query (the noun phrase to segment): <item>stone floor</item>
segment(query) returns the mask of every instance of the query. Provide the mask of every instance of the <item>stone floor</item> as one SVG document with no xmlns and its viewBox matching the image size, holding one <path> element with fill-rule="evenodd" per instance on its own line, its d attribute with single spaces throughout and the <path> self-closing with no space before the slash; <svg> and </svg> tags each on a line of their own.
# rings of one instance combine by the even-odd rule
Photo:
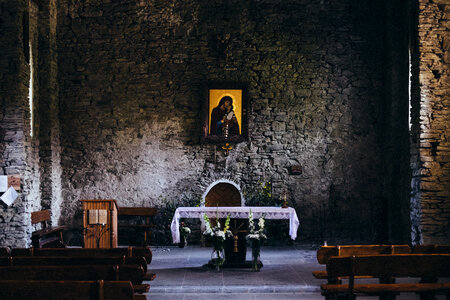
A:
<svg viewBox="0 0 450 300">
<path fill-rule="evenodd" d="M 195 246 L 188 246 L 181 249 L 177 247 L 153 247 L 153 260 L 148 269 L 157 274 L 156 280 L 152 281 L 150 291 L 147 295 L 147 299 L 174 300 L 200 300 L 213 299 L 217 300 L 250 299 L 258 300 L 275 299 L 279 300 L 302 299 L 316 300 L 325 298 L 320 294 L 320 285 L 324 281 L 315 279 L 311 274 L 312 270 L 320 270 L 325 268 L 316 262 L 316 250 L 304 245 L 295 245 L 283 247 L 262 247 L 261 252 L 261 259 L 264 265 L 260 272 L 254 272 L 249 269 L 223 269 L 219 271 L 209 269 L 206 265 L 211 256 L 212 249 Z M 400 300 L 419 299 L 415 294 L 404 294 L 396 298 Z M 358 297 L 358 299 L 378 299 L 374 297 Z M 247 252 L 247 260 L 251 258 L 251 253 Z"/>
</svg>

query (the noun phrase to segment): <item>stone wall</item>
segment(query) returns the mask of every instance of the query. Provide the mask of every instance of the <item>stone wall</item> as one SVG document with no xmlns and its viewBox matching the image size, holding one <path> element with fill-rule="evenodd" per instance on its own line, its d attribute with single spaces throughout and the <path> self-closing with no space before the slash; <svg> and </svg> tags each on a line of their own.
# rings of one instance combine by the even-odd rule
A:
<svg viewBox="0 0 450 300">
<path fill-rule="evenodd" d="M 0 174 L 5 175 L 19 174 L 21 178 L 22 189 L 14 203 L 8 207 L 2 203 L 0 207 L 0 246 L 25 247 L 30 244 L 31 226 L 30 212 L 36 209 L 39 204 L 39 175 L 37 168 L 38 156 L 37 157 L 38 140 L 30 135 L 30 106 L 28 97 L 30 77 L 30 58 L 35 63 L 36 59 L 30 56 L 30 44 L 32 49 L 36 51 L 37 27 L 37 8 L 34 4 L 27 1 L 1 1 L 0 9 L 2 40 L 2 54 L 0 58 L 0 68 L 8 72 L 1 72 L 0 78 L 1 86 L 0 141 Z"/>
<path fill-rule="evenodd" d="M 224 178 L 238 183 L 244 191 L 262 181 L 271 181 L 275 194 L 288 193 L 289 204 L 297 209 L 302 224 L 299 239 L 373 241 L 383 237 L 383 205 L 385 201 L 382 150 L 383 145 L 384 27 L 384 1 L 284 1 L 282 5 L 276 1 L 174 1 L 161 3 L 157 1 L 96 1 L 82 2 L 60 1 L 58 20 L 58 70 L 61 125 L 62 211 L 66 223 L 80 225 L 80 199 L 109 198 L 117 199 L 119 205 L 159 205 L 166 198 L 176 199 L 187 194 L 201 195 L 212 182 Z M 226 158 L 217 146 L 200 142 L 205 83 L 218 81 L 247 83 L 248 89 L 250 134 L 248 141 L 236 145 Z M 226 63 L 220 67 L 217 39 L 230 36 Z M 288 168 L 293 165 L 303 165 L 303 175 L 290 175 Z"/>
<path fill-rule="evenodd" d="M 417 159 L 415 163 L 416 170 L 414 181 L 415 194 L 413 200 L 420 199 L 420 224 L 416 226 L 414 239 L 426 243 L 450 243 L 450 237 L 450 161 L 449 114 L 450 110 L 449 87 L 449 68 L 450 58 L 449 20 L 450 6 L 448 1 L 436 1 L 420 0 L 418 10 L 418 60 L 419 73 L 418 80 L 420 89 L 413 99 L 416 105 L 416 119 L 418 123 L 414 132 L 416 134 L 415 145 Z"/>
<path fill-rule="evenodd" d="M 274 195 L 287 194 L 289 205 L 296 208 L 301 222 L 298 240 L 324 242 L 409 242 L 408 195 L 411 189 L 412 242 L 449 243 L 449 204 L 448 86 L 448 6 L 443 0 L 421 0 L 416 8 L 413 1 L 282 1 L 174 1 L 169 2 L 92 0 L 88 1 L 0 1 L 0 27 L 4 41 L 1 47 L 0 68 L 9 71 L 0 73 L 0 174 L 20 174 L 23 180 L 20 198 L 10 207 L 0 206 L 0 246 L 29 246 L 30 212 L 42 208 L 52 208 L 53 223 L 64 223 L 77 228 L 81 223 L 80 199 L 113 198 L 122 206 L 158 205 L 184 203 L 186 198 L 201 197 L 213 183 L 227 180 L 237 184 L 243 193 L 262 182 L 271 181 Z M 219 145 L 204 143 L 201 138 L 206 85 L 211 82 L 244 83 L 248 88 L 249 136 L 245 142 L 234 144 L 229 156 L 225 156 Z M 407 127 L 408 93 L 408 41 L 411 49 L 411 135 Z M 31 65 L 33 69 L 33 124 L 30 128 L 29 87 Z M 292 176 L 289 171 L 293 165 L 301 165 L 304 173 Z"/>
</svg>

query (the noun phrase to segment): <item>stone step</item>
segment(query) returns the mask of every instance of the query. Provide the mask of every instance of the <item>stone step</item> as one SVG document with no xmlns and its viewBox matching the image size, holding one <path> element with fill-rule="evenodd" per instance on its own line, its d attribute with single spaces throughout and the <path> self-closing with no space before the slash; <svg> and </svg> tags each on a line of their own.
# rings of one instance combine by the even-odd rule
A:
<svg viewBox="0 0 450 300">
<path fill-rule="evenodd" d="M 200 285 L 178 286 L 170 285 L 172 286 L 160 286 L 152 285 L 148 293 L 149 295 L 154 294 L 177 293 L 183 294 L 190 293 L 202 294 L 205 293 L 215 293 L 217 294 L 224 293 L 228 294 L 233 293 L 320 293 L 320 289 L 318 286 L 304 285 L 225 285 Z"/>
</svg>

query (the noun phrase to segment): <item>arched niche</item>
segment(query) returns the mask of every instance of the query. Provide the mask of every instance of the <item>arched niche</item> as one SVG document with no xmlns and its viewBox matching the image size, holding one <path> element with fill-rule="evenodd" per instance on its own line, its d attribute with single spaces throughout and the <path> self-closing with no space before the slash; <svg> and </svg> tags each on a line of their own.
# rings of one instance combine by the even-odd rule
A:
<svg viewBox="0 0 450 300">
<path fill-rule="evenodd" d="M 203 205 L 208 207 L 227 206 L 244 206 L 244 199 L 241 192 L 239 187 L 236 183 L 229 181 L 218 181 L 211 184 L 205 192 L 203 196 Z"/>
</svg>

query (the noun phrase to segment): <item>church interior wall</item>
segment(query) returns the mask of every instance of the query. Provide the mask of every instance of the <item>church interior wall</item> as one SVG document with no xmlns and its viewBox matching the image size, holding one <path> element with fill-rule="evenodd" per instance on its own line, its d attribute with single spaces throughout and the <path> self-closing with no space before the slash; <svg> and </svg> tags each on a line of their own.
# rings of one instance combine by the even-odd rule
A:
<svg viewBox="0 0 450 300">
<path fill-rule="evenodd" d="M 412 115 L 419 137 L 416 142 L 419 152 L 410 151 L 408 83 L 408 23 L 416 11 L 412 7 L 403 12 L 396 7 L 403 1 L 285 1 L 282 6 L 276 1 L 173 1 L 169 3 L 154 1 L 64 1 L 22 1 L 2 2 L 1 9 L 11 43 L 0 46 L 9 54 L 0 59 L 0 64 L 10 72 L 1 74 L 2 100 L 0 157 L 3 174 L 23 173 L 23 189 L 19 202 L 1 210 L 0 229 L 8 235 L 0 244 L 23 245 L 29 232 L 28 213 L 41 207 L 53 209 L 53 221 L 77 229 L 81 224 L 81 199 L 116 199 L 119 206 L 164 206 L 167 201 L 182 203 L 182 199 L 200 197 L 213 182 L 227 180 L 238 183 L 243 193 L 264 182 L 271 182 L 273 195 L 287 195 L 288 205 L 296 209 L 301 223 L 299 241 L 370 242 L 411 242 L 411 227 L 418 228 L 417 239 L 445 241 L 448 201 L 448 139 L 443 80 L 448 73 L 439 71 L 440 78 L 429 79 L 433 89 L 421 89 L 420 96 L 415 98 L 425 114 L 432 113 L 438 119 L 430 121 L 431 132 L 420 132 L 424 118 Z M 227 157 L 219 145 L 202 141 L 203 107 L 206 85 L 212 82 L 243 83 L 247 88 L 249 134 L 245 141 L 235 144 Z M 29 70 L 22 43 L 12 42 L 23 39 L 22 13 L 29 12 L 29 30 L 36 49 L 35 111 L 34 136 L 30 136 L 28 100 Z M 412 215 L 410 208 L 411 178 L 419 180 L 420 192 Z M 424 179 L 413 175 L 430 169 L 434 170 Z M 302 166 L 302 174 L 291 174 L 291 166 Z M 430 50 L 429 56 L 445 54 L 448 50 Z M 419 72 L 437 73 L 427 69 L 424 59 Z M 448 10 L 448 5 L 433 6 L 439 12 Z M 421 0 L 421 11 L 432 5 Z M 21 238 L 10 234 L 18 226 Z M 425 106 L 422 99 L 432 99 L 433 105 Z M 418 42 L 424 57 L 428 48 Z M 424 213 L 424 219 L 410 217 Z M 439 49 L 438 39 L 432 49 Z M 424 17 L 422 23 L 432 22 Z M 437 188 L 430 191 L 427 184 Z M 426 134 L 433 134 L 428 142 Z M 20 218 L 17 225 L 11 221 Z"/>
</svg>

